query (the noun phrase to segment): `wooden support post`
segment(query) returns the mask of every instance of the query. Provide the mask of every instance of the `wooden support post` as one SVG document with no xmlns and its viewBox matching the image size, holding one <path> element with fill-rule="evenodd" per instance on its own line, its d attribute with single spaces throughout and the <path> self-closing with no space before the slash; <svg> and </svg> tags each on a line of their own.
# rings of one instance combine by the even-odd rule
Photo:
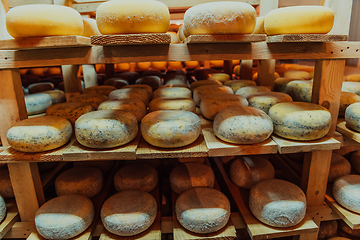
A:
<svg viewBox="0 0 360 240">
<path fill-rule="evenodd" d="M 114 64 L 105 64 L 105 72 L 106 78 L 110 78 L 114 77 L 115 73 L 115 71 Z"/>
<path fill-rule="evenodd" d="M 232 78 L 232 71 L 233 73 L 232 66 L 232 60 L 224 60 L 224 65 L 223 72 L 229 75 L 230 77 L 231 80 Z"/>
<path fill-rule="evenodd" d="M 77 77 L 79 66 L 77 65 L 61 65 L 64 82 L 64 86 L 66 97 L 67 100 L 73 96 L 82 93 L 81 79 Z"/>
<path fill-rule="evenodd" d="M 92 87 L 92 86 L 96 86 L 98 83 L 97 75 L 96 70 L 94 65 L 85 64 L 87 65 L 82 65 L 85 88 Z"/>
<path fill-rule="evenodd" d="M 258 63 L 258 75 L 257 84 L 261 86 L 265 86 L 272 87 L 273 85 L 274 79 L 275 61 L 276 60 L 273 59 L 269 60 L 259 60 Z"/>
<path fill-rule="evenodd" d="M 240 65 L 240 79 L 247 80 L 252 80 L 253 73 L 252 72 L 253 60 L 241 60 Z"/>
</svg>

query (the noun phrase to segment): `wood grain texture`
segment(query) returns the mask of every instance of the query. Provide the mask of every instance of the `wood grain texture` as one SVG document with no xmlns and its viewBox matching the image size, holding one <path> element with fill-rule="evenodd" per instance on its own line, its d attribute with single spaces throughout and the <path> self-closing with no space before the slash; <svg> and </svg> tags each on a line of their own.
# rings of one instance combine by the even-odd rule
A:
<svg viewBox="0 0 360 240">
<path fill-rule="evenodd" d="M 98 83 L 97 73 L 94 65 L 84 64 L 83 66 L 82 64 L 83 76 L 85 87 L 86 88 L 94 86 L 96 86 Z"/>
<path fill-rule="evenodd" d="M 72 97 L 74 96 L 82 93 L 81 79 L 82 78 L 78 77 L 79 65 L 62 65 L 61 67 L 63 78 L 64 84 L 64 88 L 67 101 Z"/>
<path fill-rule="evenodd" d="M 14 238 L 12 239 L 19 238 L 27 238 L 31 233 L 36 231 L 34 221 L 28 222 L 22 221 L 24 222 L 18 221 L 12 227 L 10 231 L 6 234 L 4 238 Z"/>
<path fill-rule="evenodd" d="M 0 238 L 3 238 L 16 222 L 20 220 L 19 214 L 17 208 L 16 203 L 14 198 L 10 198 L 12 199 L 7 199 L 5 200 L 6 208 L 6 215 L 3 221 L 1 222 L 0 227 Z"/>
<path fill-rule="evenodd" d="M 285 35 L 281 35 L 267 36 L 266 40 L 268 43 L 291 42 L 295 43 L 296 42 L 326 42 L 343 41 L 347 41 L 348 39 L 348 35 L 339 35 L 319 34 L 283 34 Z"/>
<path fill-rule="evenodd" d="M 360 143 L 360 133 L 348 127 L 344 118 L 339 118 L 337 124 L 336 130 L 345 136 L 359 143 Z"/>
<path fill-rule="evenodd" d="M 339 215 L 326 204 L 324 203 L 323 205 L 314 207 L 308 207 L 307 210 L 307 215 L 319 226 L 322 221 L 326 221 L 337 220 L 341 219 Z"/>
<path fill-rule="evenodd" d="M 265 41 L 266 39 L 266 34 L 210 34 L 206 35 L 191 35 L 183 40 L 183 43 L 188 44 L 209 43 L 247 43 Z"/>
<path fill-rule="evenodd" d="M 169 34 L 165 33 L 151 33 L 145 34 L 130 34 L 108 35 L 99 35 L 91 36 L 91 44 L 94 45 L 127 45 L 148 44 L 170 44 L 171 40 L 171 36 Z"/>
<path fill-rule="evenodd" d="M 240 74 L 239 78 L 242 79 L 246 79 L 251 80 L 253 76 L 252 72 L 253 60 L 241 60 L 240 65 Z"/>
<path fill-rule="evenodd" d="M 348 35 L 349 33 L 351 14 L 353 0 L 344 0 L 340 1 L 334 0 L 325 0 L 323 5 L 329 7 L 333 10 L 335 14 L 334 24 L 333 27 L 329 33 L 330 34 L 339 34 Z"/>
<path fill-rule="evenodd" d="M 272 87 L 274 84 L 275 76 L 274 78 L 275 66 L 275 59 L 268 59 L 266 60 L 260 60 L 259 59 L 257 68 L 258 72 L 258 78 L 256 81 L 257 85 L 262 86 Z"/>
</svg>

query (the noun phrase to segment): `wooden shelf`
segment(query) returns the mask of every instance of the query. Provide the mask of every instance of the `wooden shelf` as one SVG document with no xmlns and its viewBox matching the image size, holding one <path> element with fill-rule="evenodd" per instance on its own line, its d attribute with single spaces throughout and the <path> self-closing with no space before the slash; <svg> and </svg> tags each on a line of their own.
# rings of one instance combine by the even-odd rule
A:
<svg viewBox="0 0 360 240">
<path fill-rule="evenodd" d="M 169 34 L 165 33 L 150 33 L 148 34 L 130 34 L 108 35 L 99 35 L 91 36 L 91 44 L 94 45 L 101 45 L 105 46 L 112 45 L 132 45 L 155 44 L 170 44 L 171 42 L 171 37 Z"/>
<path fill-rule="evenodd" d="M 348 127 L 347 126 L 346 122 L 344 118 L 339 118 L 337 123 L 337 127 L 336 130 L 347 137 L 359 143 L 360 143 L 360 132 L 353 130 Z"/>
<path fill-rule="evenodd" d="M 20 220 L 20 216 L 19 216 L 15 200 L 14 198 L 9 198 L 11 199 L 5 199 L 5 202 L 7 209 L 6 215 L 3 221 L 1 222 L 0 227 L 0 239 L 2 239 L 12 227 L 16 222 Z"/>
<path fill-rule="evenodd" d="M 209 43 L 248 43 L 255 42 L 266 41 L 266 34 L 211 34 L 207 35 L 191 35 L 183 40 L 183 43 L 188 44 Z"/>
<path fill-rule="evenodd" d="M 319 34 L 283 34 L 285 35 L 281 35 L 267 36 L 266 42 L 270 43 L 287 42 L 295 43 L 293 42 L 321 42 L 319 43 L 326 42 L 343 41 L 347 41 L 348 39 L 348 35 L 339 35 Z"/>
</svg>

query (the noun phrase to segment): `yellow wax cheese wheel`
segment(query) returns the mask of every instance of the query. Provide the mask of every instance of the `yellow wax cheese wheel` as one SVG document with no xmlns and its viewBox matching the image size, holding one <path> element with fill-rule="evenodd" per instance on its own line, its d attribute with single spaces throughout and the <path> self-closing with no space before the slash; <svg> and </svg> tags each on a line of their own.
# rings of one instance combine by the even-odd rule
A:
<svg viewBox="0 0 360 240">
<path fill-rule="evenodd" d="M 99 106 L 98 110 L 104 110 L 111 109 L 127 111 L 135 115 L 137 122 L 140 122 L 142 118 L 146 115 L 146 107 L 144 103 L 140 100 L 135 98 L 125 98 L 121 99 L 113 100 L 108 100 L 101 103 Z"/>
<path fill-rule="evenodd" d="M 67 119 L 71 122 L 72 125 L 74 125 L 76 120 L 82 115 L 84 114 L 95 110 L 92 106 L 91 104 L 83 102 L 64 102 L 66 103 L 61 103 L 50 106 L 46 111 L 46 115 L 49 116 L 56 116 L 63 117 Z"/>
<path fill-rule="evenodd" d="M 28 73 L 29 74 L 39 76 L 44 76 L 48 70 L 48 68 L 40 67 L 31 67 L 33 68 L 29 68 Z"/>
<path fill-rule="evenodd" d="M 304 71 L 288 71 L 284 72 L 284 77 L 287 78 L 300 79 L 309 80 L 310 78 L 310 74 L 308 72 Z"/>
<path fill-rule="evenodd" d="M 263 16 L 261 17 L 257 17 L 256 19 L 256 23 L 254 31 L 253 30 L 252 34 L 266 34 L 264 27 L 264 25 L 265 17 Z"/>
<path fill-rule="evenodd" d="M 253 75 L 252 80 L 254 81 L 258 81 L 258 76 L 259 78 L 258 73 L 259 72 L 255 72 Z M 274 72 L 274 76 L 273 74 L 274 78 L 275 79 L 276 79 L 280 77 L 279 73 L 278 72 Z"/>
<path fill-rule="evenodd" d="M 151 62 L 151 67 L 152 69 L 161 70 L 165 70 L 167 66 L 167 62 Z"/>
<path fill-rule="evenodd" d="M 240 68 L 241 70 L 240 65 L 238 65 L 234 67 L 233 72 L 236 76 L 240 76 Z"/>
<path fill-rule="evenodd" d="M 311 102 L 312 92 L 313 85 L 313 81 L 311 80 L 295 80 L 288 83 L 285 90 L 286 94 L 290 95 L 294 101 L 307 102 Z"/>
<path fill-rule="evenodd" d="M 224 65 L 224 61 L 222 60 L 211 60 L 210 62 L 210 66 L 213 68 L 222 68 Z"/>
<path fill-rule="evenodd" d="M 181 87 L 170 87 L 168 88 L 161 88 L 154 91 L 153 95 L 153 99 L 158 98 L 191 98 L 192 96 L 191 90 L 187 88 Z"/>
<path fill-rule="evenodd" d="M 136 62 L 136 69 L 140 71 L 144 71 L 148 70 L 151 66 L 151 62 Z"/>
<path fill-rule="evenodd" d="M 352 240 L 350 238 L 342 237 L 332 237 L 330 238 L 326 239 L 328 240 Z"/>
<path fill-rule="evenodd" d="M 220 81 L 214 80 L 197 80 L 199 81 L 195 81 L 190 84 L 190 90 L 193 92 L 195 89 L 196 88 L 200 86 L 207 85 L 223 85 Z"/>
<path fill-rule="evenodd" d="M 209 94 L 204 96 L 200 104 L 200 110 L 202 115 L 206 118 L 210 120 L 214 119 L 217 113 L 224 109 L 229 107 L 240 106 L 248 106 L 248 101 L 243 96 L 227 93 L 216 93 L 214 94 Z"/>
<path fill-rule="evenodd" d="M 142 89 L 146 91 L 149 99 L 152 99 L 153 91 L 151 87 L 151 86 L 144 84 L 133 84 L 135 85 L 130 85 L 122 87 L 123 89 L 128 88 L 137 88 Z"/>
<path fill-rule="evenodd" d="M 191 98 L 155 98 L 150 102 L 149 107 L 149 112 L 151 112 L 161 110 L 184 110 L 189 111 L 195 113 L 196 111 L 196 105 L 193 99 Z"/>
<path fill-rule="evenodd" d="M 346 125 L 350 128 L 356 131 L 360 132 L 360 103 L 357 102 L 352 104 L 347 107 L 345 113 L 345 117 Z"/>
<path fill-rule="evenodd" d="M 201 102 L 202 98 L 208 94 L 223 93 L 230 93 L 232 94 L 233 92 L 231 88 L 227 86 L 210 85 L 206 85 L 204 86 L 200 86 L 195 89 L 193 93 L 193 98 L 197 106 L 199 107 Z"/>
<path fill-rule="evenodd" d="M 46 109 L 52 105 L 52 100 L 50 95 L 45 93 L 37 93 L 33 94 L 27 95 L 24 96 L 26 109 L 28 115 L 33 115 L 46 112 Z"/>
<path fill-rule="evenodd" d="M 345 112 L 348 106 L 354 103 L 359 102 L 360 102 L 360 96 L 356 94 L 348 92 L 341 92 L 340 102 L 339 113 L 338 117 L 343 117 L 345 116 Z"/>
<path fill-rule="evenodd" d="M 175 208 L 176 217 L 181 225 L 186 229 L 192 232 L 203 234 L 215 232 L 221 229 L 228 223 L 230 216 L 230 202 L 224 194 L 217 190 L 211 188 L 197 187 L 198 188 L 193 188 L 183 193 L 176 199 Z"/>
<path fill-rule="evenodd" d="M 229 80 L 224 82 L 224 85 L 227 86 L 231 87 L 231 88 L 235 94 L 240 88 L 250 86 L 256 86 L 256 82 L 251 80 Z"/>
<path fill-rule="evenodd" d="M 225 82 L 229 80 L 230 80 L 230 76 L 228 74 L 224 73 L 211 73 L 213 74 L 209 74 L 208 80 L 216 80 L 221 82 Z"/>
<path fill-rule="evenodd" d="M 338 154 L 334 153 L 332 153 L 331 163 L 329 172 L 328 181 L 329 182 L 334 182 L 337 178 L 345 175 L 349 175 L 351 171 L 351 166 L 349 161 L 344 157 Z"/>
<path fill-rule="evenodd" d="M 168 7 L 164 3 L 153 0 L 136 0 L 132 1 L 122 0 L 114 0 L 112 1 L 105 2 L 99 5 L 96 11 L 96 20 L 99 31 L 103 34 L 121 34 L 125 33 L 129 34 L 136 33 L 165 33 L 168 31 L 170 24 L 170 15 Z"/>
<path fill-rule="evenodd" d="M 253 107 L 261 110 L 268 114 L 270 108 L 274 105 L 281 102 L 291 102 L 293 101 L 291 97 L 287 94 L 278 92 L 259 92 L 261 93 L 256 93 L 252 95 L 250 95 L 247 99 L 250 107 Z"/>
<path fill-rule="evenodd" d="M 50 75 L 61 75 L 62 73 L 62 71 L 60 67 L 49 67 L 47 73 Z"/>
<path fill-rule="evenodd" d="M 168 66 L 168 69 L 182 69 L 183 67 L 182 62 L 180 61 L 169 61 L 167 62 Z"/>
<path fill-rule="evenodd" d="M 80 234 L 90 226 L 94 218 L 94 207 L 91 200 L 84 196 L 77 194 L 72 194 L 70 195 L 65 195 L 54 198 L 42 205 L 37 211 L 35 217 L 35 225 L 39 234 L 46 239 L 70 239 Z"/>
<path fill-rule="evenodd" d="M 132 113 L 120 110 L 99 110 L 93 112 L 87 113 L 78 118 L 75 123 L 75 135 L 78 142 L 82 145 L 86 147 L 93 148 L 111 148 L 120 146 L 124 145 L 133 140 L 136 136 L 138 132 L 138 126 L 136 118 Z"/>
<path fill-rule="evenodd" d="M 108 99 L 106 95 L 100 94 L 79 94 L 81 95 L 76 95 L 70 98 L 68 102 L 83 102 L 88 103 L 92 105 L 94 109 L 97 109 L 100 104 Z"/>
<path fill-rule="evenodd" d="M 7 139 L 10 146 L 16 150 L 24 152 L 42 152 L 54 149 L 59 147 L 67 143 L 70 139 L 72 135 L 72 127 L 70 122 L 66 118 L 53 116 L 42 116 L 44 117 L 39 117 L 28 119 L 23 120 L 16 123 L 7 131 Z"/>
<path fill-rule="evenodd" d="M 292 7 L 288 7 L 280 8 L 270 11 L 265 17 L 264 27 L 266 32 L 268 35 L 285 34 L 326 34 L 332 29 L 334 21 L 334 13 L 332 9 L 327 7 L 321 6 L 296 6 Z"/>
<path fill-rule="evenodd" d="M 113 86 L 104 85 L 100 86 L 96 86 L 88 87 L 84 89 L 83 94 L 102 94 L 107 96 L 109 95 L 111 91 L 115 90 L 117 89 Z"/>
<path fill-rule="evenodd" d="M 269 111 L 269 115 L 273 122 L 274 126 L 274 133 L 280 136 L 288 139 L 297 140 L 315 140 L 321 138 L 327 134 L 330 128 L 331 122 L 331 115 L 329 111 L 325 108 L 316 104 L 311 103 L 299 102 L 288 102 L 284 103 L 278 103 L 271 107 Z"/>
<path fill-rule="evenodd" d="M 101 34 L 98 29 L 97 24 L 95 19 L 89 18 L 82 18 L 84 26 L 84 30 L 81 35 L 81 36 L 90 37 L 96 35 L 101 35 Z"/>
<path fill-rule="evenodd" d="M 126 88 L 129 86 L 126 86 L 126 87 L 112 91 L 108 96 L 110 100 L 122 99 L 127 98 L 135 98 L 140 100 L 146 105 L 144 106 L 148 106 L 149 102 L 149 98 L 148 93 L 144 90 L 140 88 Z"/>
<path fill-rule="evenodd" d="M 342 206 L 347 209 L 356 213 L 360 213 L 360 175 L 356 175 L 353 174 L 349 175 L 342 176 L 336 179 L 333 184 L 333 195 L 336 201 Z"/>
<path fill-rule="evenodd" d="M 50 95 L 52 103 L 53 104 L 61 103 L 66 101 L 66 97 L 64 91 L 58 90 L 47 90 L 49 91 L 45 91 L 41 93 L 45 93 L 49 95 Z"/>
<path fill-rule="evenodd" d="M 286 93 L 286 88 L 287 84 L 291 82 L 292 81 L 296 80 L 296 79 L 280 77 L 281 78 L 278 78 L 274 80 L 273 91 L 278 92 Z"/>
<path fill-rule="evenodd" d="M 121 71 L 119 72 L 129 71 L 130 69 L 130 63 L 117 63 L 119 64 L 115 64 L 115 71 L 117 72 Z"/>
<path fill-rule="evenodd" d="M 360 95 L 360 82 L 343 82 L 342 87 L 342 92 L 349 92 L 354 93 L 358 95 Z"/>
<path fill-rule="evenodd" d="M 213 128 L 215 136 L 226 142 L 238 144 L 252 144 L 262 142 L 269 138 L 273 131 L 273 124 L 271 120 L 267 114 L 262 111 L 258 109 L 246 106 L 239 106 L 233 107 L 226 108 L 222 110 L 215 116 L 213 124 Z"/>
<path fill-rule="evenodd" d="M 141 132 L 144 139 L 150 144 L 157 147 L 167 148 L 182 147 L 190 144 L 197 139 L 201 132 L 201 127 L 200 118 L 194 113 L 188 111 L 180 110 L 158 110 L 160 111 L 155 111 L 148 114 L 142 119 L 141 124 Z"/>
<path fill-rule="evenodd" d="M 360 82 L 360 74 L 349 74 L 351 75 L 347 75 L 345 79 L 347 81 Z"/>
<path fill-rule="evenodd" d="M 49 4 L 32 4 L 30 5 L 25 5 L 17 6 L 9 10 L 6 15 L 6 28 L 10 35 L 15 38 L 26 37 L 60 36 L 65 35 L 81 35 L 84 28 L 83 21 L 79 12 L 69 7 Z"/>
<path fill-rule="evenodd" d="M 183 30 L 186 38 L 190 35 L 213 34 L 249 34 L 253 32 L 256 22 L 256 11 L 250 4 L 239 2 L 224 1 L 222 2 L 212 2 L 199 4 L 190 8 L 185 12 L 184 17 Z"/>
<path fill-rule="evenodd" d="M 7 167 L 5 168 L 0 170 L 0 195 L 4 198 L 12 198 L 14 197 L 14 193 L 11 182 L 8 169 Z"/>
<path fill-rule="evenodd" d="M 239 89 L 235 92 L 235 94 L 240 95 L 246 98 L 247 98 L 252 95 L 256 93 L 263 92 L 268 92 L 272 91 L 267 87 L 263 86 L 247 86 Z"/>
<path fill-rule="evenodd" d="M 184 63 L 186 68 L 189 69 L 194 69 L 198 67 L 199 67 L 199 62 L 197 61 L 185 61 Z"/>
</svg>

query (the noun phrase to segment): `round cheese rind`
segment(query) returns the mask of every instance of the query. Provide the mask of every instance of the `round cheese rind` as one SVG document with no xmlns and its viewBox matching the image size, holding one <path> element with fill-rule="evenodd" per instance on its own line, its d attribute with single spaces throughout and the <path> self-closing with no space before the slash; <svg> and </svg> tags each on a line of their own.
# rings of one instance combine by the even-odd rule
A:
<svg viewBox="0 0 360 240">
<path fill-rule="evenodd" d="M 134 85 L 130 85 L 122 87 L 122 89 L 131 88 L 136 88 L 144 90 L 147 92 L 149 100 L 150 99 L 152 99 L 153 91 L 151 87 L 151 86 L 144 84 L 132 84 Z"/>
<path fill-rule="evenodd" d="M 141 124 L 141 131 L 142 135 L 146 142 L 152 145 L 157 147 L 168 148 L 180 147 L 188 145 L 195 141 L 201 133 L 201 127 L 200 118 L 194 113 L 188 111 L 180 110 L 158 110 L 160 111 L 155 111 L 148 114 L 142 119 Z"/>
<path fill-rule="evenodd" d="M 344 117 L 345 117 L 346 125 L 350 128 L 356 131 L 360 132 L 360 102 L 358 103 L 354 103 L 348 106 L 346 109 Z"/>
<path fill-rule="evenodd" d="M 240 88 L 245 87 L 252 86 L 256 86 L 256 82 L 251 80 L 230 80 L 223 83 L 225 84 L 223 85 L 231 87 L 234 93 L 236 93 Z"/>
<path fill-rule="evenodd" d="M 336 179 L 333 184 L 333 195 L 335 199 L 340 205 L 349 210 L 358 213 L 360 213 L 360 175 L 346 175 Z"/>
<path fill-rule="evenodd" d="M 289 95 L 291 96 L 294 101 L 309 102 L 311 102 L 312 92 L 313 85 L 313 81 L 311 80 L 295 80 L 290 82 L 286 85 L 286 87 L 285 92 Z"/>
<path fill-rule="evenodd" d="M 296 6 L 292 7 L 285 7 L 276 9 L 269 12 L 265 17 L 264 27 L 266 32 L 268 35 L 287 34 L 326 34 L 332 29 L 334 21 L 334 13 L 332 9 L 327 7 L 321 6 Z"/>
<path fill-rule="evenodd" d="M 7 210 L 4 198 L 0 195 L 0 222 L 5 218 L 6 214 L 6 210 Z"/>
<path fill-rule="evenodd" d="M 146 115 L 146 108 L 145 104 L 141 100 L 134 98 L 123 98 L 121 99 L 113 100 L 109 100 L 102 102 L 99 106 L 98 110 L 105 110 L 110 109 L 127 111 L 130 112 L 136 116 L 137 122 L 140 122 L 142 118 Z"/>
<path fill-rule="evenodd" d="M 190 84 L 190 90 L 193 92 L 195 89 L 196 88 L 200 86 L 207 85 L 221 85 L 223 84 L 219 81 L 215 80 L 197 80 L 199 81 L 195 81 Z"/>
<path fill-rule="evenodd" d="M 238 89 L 235 93 L 235 94 L 240 95 L 246 98 L 247 98 L 251 95 L 256 94 L 254 93 L 264 92 L 268 92 L 272 91 L 268 88 L 264 86 L 248 86 Z"/>
<path fill-rule="evenodd" d="M 183 193 L 176 199 L 175 208 L 176 217 L 181 225 L 186 229 L 192 232 L 204 234 L 218 231 L 226 225 L 230 217 L 230 202 L 224 194 L 217 190 L 211 188 L 197 187 L 198 188 L 193 188 Z"/>
<path fill-rule="evenodd" d="M 212 2 L 195 5 L 187 10 L 184 15 L 183 31 L 186 38 L 191 35 L 212 34 L 249 34 L 253 32 L 256 22 L 256 11 L 250 4 L 239 2 L 224 1 L 222 2 Z"/>
<path fill-rule="evenodd" d="M 351 171 L 351 166 L 349 161 L 344 157 L 338 154 L 334 153 L 332 153 L 331 163 L 329 172 L 328 181 L 329 182 L 334 182 L 337 178 L 345 175 L 349 175 Z"/>
<path fill-rule="evenodd" d="M 180 194 L 192 188 L 199 187 L 206 187 L 213 188 L 215 183 L 215 176 L 213 171 L 210 167 L 206 165 L 201 163 L 190 162 L 188 163 L 184 163 L 179 165 L 172 169 L 169 176 L 170 184 L 171 188 L 175 193 Z"/>
<path fill-rule="evenodd" d="M 67 102 L 63 103 L 60 103 L 53 105 L 48 108 L 47 107 L 46 114 L 48 116 L 56 116 L 63 117 L 67 119 L 71 122 L 72 125 L 74 125 L 76 120 L 82 115 L 84 114 L 95 110 L 92 106 L 91 104 L 84 102 Z"/>
<path fill-rule="evenodd" d="M 49 4 L 33 4 L 29 5 L 25 5 L 17 6 L 9 10 L 6 15 L 6 28 L 10 35 L 15 38 L 26 37 L 62 36 L 63 35 L 81 35 L 84 28 L 83 22 L 80 14 L 72 8 L 64 6 Z"/>
<path fill-rule="evenodd" d="M 48 107 L 50 107 L 52 104 L 52 100 L 50 95 L 45 93 L 34 93 L 36 94 L 32 94 L 26 95 L 24 96 L 27 113 L 29 115 L 33 115 L 41 113 L 44 113 Z"/>
<path fill-rule="evenodd" d="M 359 237 L 360 237 L 360 229 L 353 229 L 348 226 L 343 220 L 339 220 L 338 223 L 338 225 L 339 229 L 352 236 Z"/>
<path fill-rule="evenodd" d="M 94 108 L 95 109 L 97 109 L 100 104 L 108 99 L 107 96 L 106 96 L 102 94 L 79 94 L 81 95 L 76 95 L 70 98 L 68 102 L 83 102 L 91 104 Z"/>
<path fill-rule="evenodd" d="M 101 35 L 97 27 L 96 20 L 91 18 L 82 18 L 84 26 L 84 30 L 81 35 L 81 36 L 90 37 L 96 35 Z"/>
<path fill-rule="evenodd" d="M 313 140 L 321 138 L 325 136 L 328 132 L 330 128 L 331 122 L 331 115 L 329 111 L 325 108 L 316 104 L 311 103 L 299 102 L 289 102 L 285 103 L 278 103 L 271 107 L 269 111 L 269 115 L 273 122 L 274 128 L 274 133 L 281 137 L 294 140 Z"/>
<path fill-rule="evenodd" d="M 208 80 L 214 80 L 222 82 L 225 82 L 230 80 L 230 75 L 229 75 L 225 73 L 213 73 L 209 74 Z"/>
<path fill-rule="evenodd" d="M 111 34 L 122 34 L 151 33 L 165 33 L 168 31 L 170 23 L 170 15 L 168 7 L 164 3 L 153 0 L 136 0 L 132 1 L 122 0 L 116 0 L 103 3 L 99 5 L 96 11 L 96 20 L 99 31 L 104 35 Z"/>
<path fill-rule="evenodd" d="M 309 72 L 305 71 L 287 71 L 285 72 L 284 73 L 284 78 L 288 78 L 297 79 L 309 80 L 311 78 Z"/>
<path fill-rule="evenodd" d="M 50 90 L 46 91 L 40 93 L 45 93 L 49 95 L 50 95 L 51 99 L 53 105 L 59 103 L 65 102 L 66 100 L 65 93 L 63 91 L 59 90 Z"/>
<path fill-rule="evenodd" d="M 75 135 L 78 142 L 82 145 L 86 147 L 93 148 L 111 148 L 116 147 L 127 144 L 135 138 L 138 132 L 138 126 L 136 117 L 132 113 L 120 110 L 100 110 L 92 112 L 83 115 L 76 120 L 75 125 Z"/>
<path fill-rule="evenodd" d="M 155 98 L 150 102 L 149 107 L 149 112 L 151 112 L 161 110 L 184 110 L 189 111 L 195 113 L 196 111 L 196 105 L 193 99 L 191 98 Z"/>
<path fill-rule="evenodd" d="M 281 77 L 282 78 L 278 78 L 274 80 L 273 91 L 277 92 L 281 92 L 286 93 L 286 87 L 289 82 L 296 80 L 296 79 L 289 78 L 285 78 Z"/>
<path fill-rule="evenodd" d="M 360 82 L 345 82 L 347 81 L 343 82 L 342 87 L 342 92 L 349 92 L 354 93 L 358 95 L 360 95 Z"/>
<path fill-rule="evenodd" d="M 154 91 L 160 87 L 163 83 L 162 79 L 158 76 L 153 75 L 149 75 L 145 76 L 143 74 L 143 76 L 135 81 L 135 85 L 139 85 L 139 84 L 143 85 L 147 85 L 151 87 L 153 91 Z"/>
<path fill-rule="evenodd" d="M 150 192 L 157 186 L 158 182 L 158 174 L 155 168 L 148 164 L 140 163 L 135 164 L 131 164 L 123 167 L 119 169 L 116 173 L 114 177 L 114 184 L 115 188 L 118 192 L 126 190 L 131 190 L 136 189 L 145 192 Z"/>
<path fill-rule="evenodd" d="M 197 106 L 199 107 L 201 102 L 202 98 L 208 94 L 224 93 L 228 93 L 233 94 L 233 92 L 231 88 L 227 86 L 210 85 L 206 85 L 204 86 L 200 86 L 195 89 L 193 93 L 193 98 Z"/>
<path fill-rule="evenodd" d="M 90 199 L 82 195 L 74 194 L 69 195 L 65 195 L 54 198 L 42 205 L 37 211 L 35 217 L 35 225 L 39 234 L 46 239 L 69 239 L 80 234 L 90 226 L 94 218 L 94 208 Z"/>
<path fill-rule="evenodd" d="M 14 194 L 10 178 L 8 169 L 6 168 L 0 170 L 0 195 L 4 198 L 13 198 L 14 196 Z"/>
<path fill-rule="evenodd" d="M 115 90 L 117 89 L 113 86 L 103 85 L 99 86 L 95 86 L 89 87 L 84 89 L 83 94 L 102 94 L 107 96 L 109 95 L 111 91 Z"/>
<path fill-rule="evenodd" d="M 279 92 L 259 92 L 261 93 L 256 93 L 252 95 L 250 95 L 247 99 L 250 107 L 253 107 L 261 110 L 268 114 L 270 108 L 274 105 L 281 102 L 291 102 L 293 101 L 291 97 L 287 94 Z"/>
<path fill-rule="evenodd" d="M 190 89 L 182 87 L 169 87 L 165 88 L 161 88 L 154 91 L 153 95 L 153 99 L 158 98 L 191 98 L 192 96 Z"/>
<path fill-rule="evenodd" d="M 145 90 L 138 88 L 120 88 L 122 89 L 118 89 L 111 92 L 108 96 L 110 100 L 120 99 L 127 98 L 135 98 L 141 100 L 147 107 L 149 104 L 149 98 L 148 94 Z"/>
<path fill-rule="evenodd" d="M 255 108 L 244 106 L 240 106 L 236 107 L 230 107 L 222 110 L 215 116 L 213 124 L 214 134 L 223 141 L 238 144 L 252 144 L 262 142 L 269 138 L 273 131 L 273 125 L 271 120 L 267 114 L 260 110 Z"/>
<path fill-rule="evenodd" d="M 341 92 L 340 100 L 339 115 L 337 116 L 342 117 L 346 116 L 345 115 L 345 112 L 348 106 L 356 102 L 360 102 L 360 96 L 356 94 L 348 92 Z"/>
<path fill-rule="evenodd" d="M 360 82 L 360 74 L 349 74 L 351 75 L 347 75 L 345 79 L 345 81 Z"/>
<path fill-rule="evenodd" d="M 289 227 L 294 226 L 302 221 L 305 216 L 306 210 L 306 197 L 303 191 L 299 187 L 292 183 L 278 179 L 269 179 L 265 181 L 261 181 L 251 188 L 249 198 L 249 207 L 254 216 L 260 221 L 268 225 L 275 227 Z"/>
<path fill-rule="evenodd" d="M 16 123 L 7 131 L 7 139 L 10 146 L 16 150 L 24 152 L 42 152 L 52 150 L 61 146 L 67 143 L 70 139 L 72 135 L 72 125 L 66 118 L 54 116 L 42 116 L 44 117 L 39 117 L 28 119 L 23 120 Z"/>
<path fill-rule="evenodd" d="M 256 22 L 255 28 L 252 34 L 266 34 L 264 27 L 265 17 L 263 16 L 259 17 L 257 17 Z"/>
<path fill-rule="evenodd" d="M 155 220 L 157 212 L 157 203 L 154 197 L 148 193 L 137 190 L 128 190 L 117 193 L 113 195 L 105 201 L 101 209 L 101 213 L 100 213 L 102 222 L 107 230 L 112 233 L 121 236 L 132 236 L 141 233 L 150 227 Z"/>
</svg>

